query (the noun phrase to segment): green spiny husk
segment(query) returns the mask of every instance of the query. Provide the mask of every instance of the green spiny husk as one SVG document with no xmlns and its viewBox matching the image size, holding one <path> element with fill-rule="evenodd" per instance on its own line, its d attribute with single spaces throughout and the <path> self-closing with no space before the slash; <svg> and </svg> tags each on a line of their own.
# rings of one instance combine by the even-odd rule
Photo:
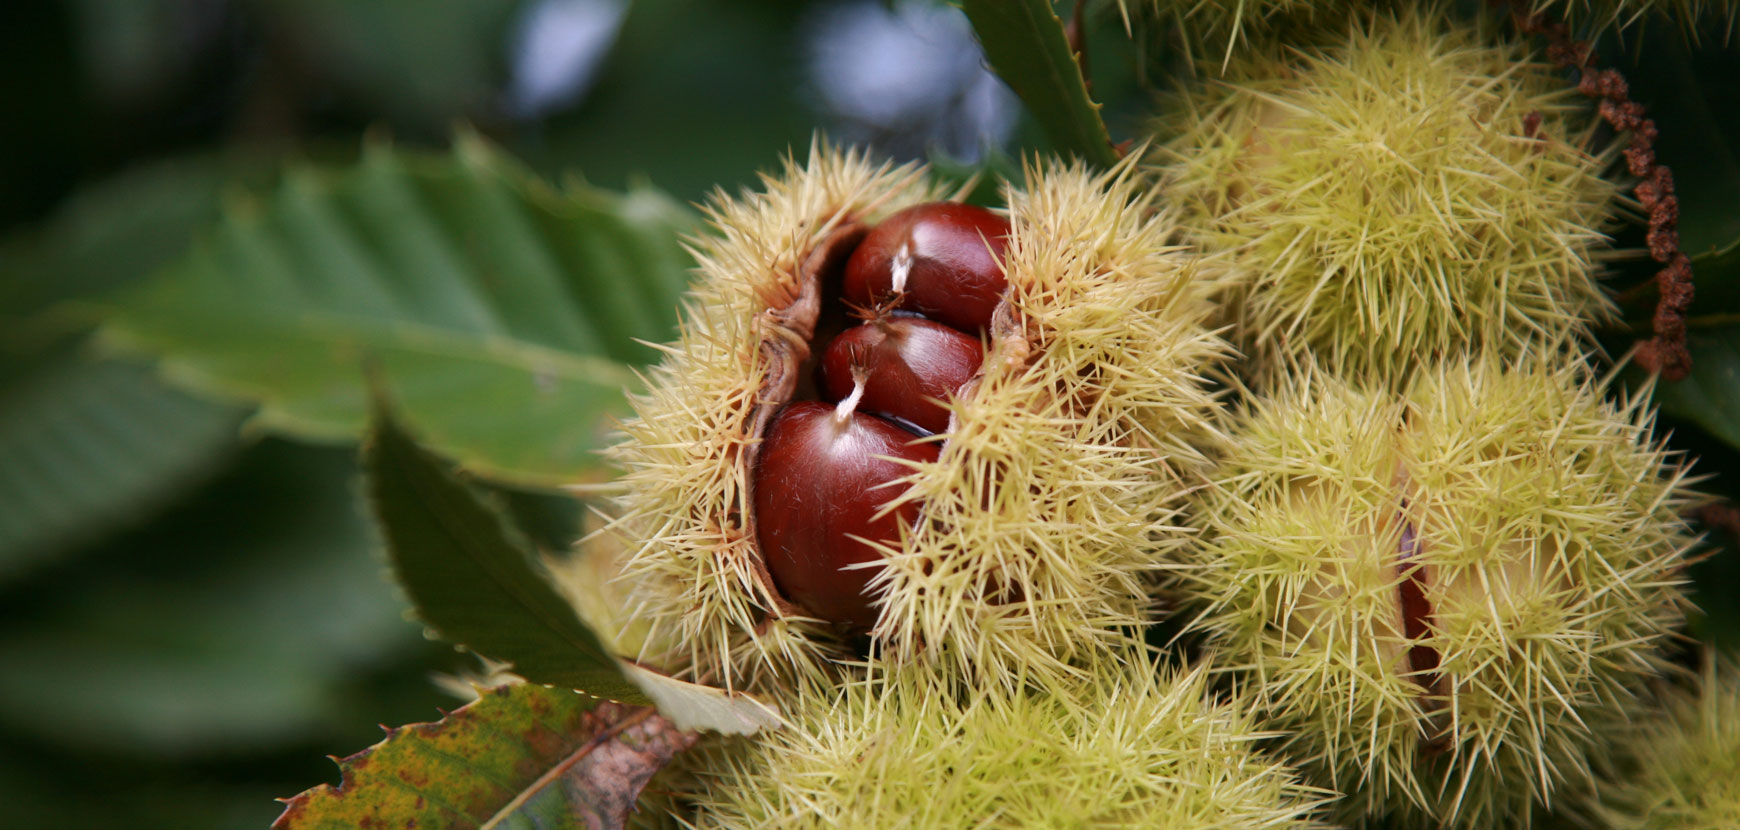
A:
<svg viewBox="0 0 1740 830">
<path fill-rule="evenodd" d="M 1133 654 L 1124 666 L 1041 692 L 1006 695 L 1000 690 L 972 687 L 909 667 L 834 689 L 809 689 L 795 707 L 794 727 L 713 755 L 702 772 L 695 825 L 704 828 L 848 828 L 1067 827 L 1229 830 L 1258 827 L 1288 830 L 1323 827 L 1315 813 L 1329 794 L 1300 784 L 1291 771 L 1254 749 L 1259 736 L 1234 706 L 1210 702 L 1205 671 L 1159 671 L 1146 659 Z"/>
<path fill-rule="evenodd" d="M 1238 416 L 1214 485 L 1203 491 L 1193 512 L 1203 537 L 1175 576 L 1175 589 L 1197 608 L 1189 627 L 1203 633 L 1273 728 L 1288 733 L 1282 745 L 1318 785 L 1347 792 L 1342 816 L 1357 823 L 1392 814 L 1401 827 L 1528 826 L 1532 812 L 1562 789 L 1584 786 L 1609 726 L 1631 716 L 1640 686 L 1667 666 L 1658 650 L 1684 620 L 1683 565 L 1694 540 L 1681 513 L 1697 498 L 1687 489 L 1685 470 L 1649 435 L 1652 416 L 1644 396 L 1609 404 L 1603 385 L 1583 378 L 1581 362 L 1554 353 L 1505 363 L 1492 357 L 1429 369 L 1401 394 L 1305 367 L 1270 397 L 1252 399 Z M 1412 584 L 1430 605 L 1408 612 L 1403 590 Z M 1409 613 L 1425 630 L 1408 634 Z"/>
<path fill-rule="evenodd" d="M 1637 721 L 1626 733 L 1616 763 L 1611 764 L 1590 795 L 1593 804 L 1587 810 L 1594 826 L 1614 830 L 1724 830 L 1740 826 L 1740 667 L 1731 656 L 1712 656 L 1696 688 L 1672 690 L 1655 716 Z"/>
<path fill-rule="evenodd" d="M 886 567 L 873 584 L 884 610 L 871 638 L 880 658 L 950 664 L 959 676 L 1012 688 L 1029 681 L 1070 677 L 1116 655 L 1146 618 L 1154 575 L 1184 536 L 1172 523 L 1184 492 L 1207 463 L 1198 445 L 1212 438 L 1213 399 L 1202 380 L 1223 358 L 1225 344 L 1202 325 L 1208 311 L 1188 259 L 1169 240 L 1174 228 L 1135 174 L 1133 160 L 1103 174 L 1066 164 L 1030 165 L 1025 186 L 1004 192 L 1012 227 L 1003 263 L 1009 285 L 980 375 L 951 403 L 953 423 L 936 462 L 915 465 L 895 499 L 922 502 L 922 520 L 887 551 Z M 610 530 L 626 542 L 631 615 L 647 622 L 646 642 L 670 646 L 641 656 L 676 672 L 735 688 L 780 690 L 842 676 L 849 643 L 783 600 L 759 563 L 748 484 L 760 428 L 783 401 L 808 346 L 798 310 L 818 293 L 808 266 L 847 232 L 911 204 L 938 198 L 920 169 L 881 167 L 818 143 L 806 164 L 792 162 L 759 193 L 716 197 L 709 213 L 718 234 L 697 241 L 698 277 L 679 341 L 669 346 L 612 455 L 626 470 Z"/>
<path fill-rule="evenodd" d="M 1236 60 L 1223 79 L 1189 86 L 1167 103 L 1160 129 L 1167 141 L 1152 155 L 1160 188 L 1182 209 L 1182 234 L 1218 263 L 1215 281 L 1236 342 L 1251 357 L 1253 378 L 1269 379 L 1305 357 L 1354 376 L 1402 382 L 1419 362 L 1487 352 L 1508 356 L 1584 333 L 1589 321 L 1607 316 L 1611 306 L 1594 277 L 1595 257 L 1616 202 L 1618 185 L 1602 176 L 1611 156 L 1590 151 L 1595 121 L 1575 92 L 1548 65 L 1528 59 L 1523 43 L 1495 38 L 1484 26 L 1457 22 L 1435 4 L 1400 12 L 1356 14 L 1345 35 L 1327 47 L 1254 53 Z"/>
</svg>

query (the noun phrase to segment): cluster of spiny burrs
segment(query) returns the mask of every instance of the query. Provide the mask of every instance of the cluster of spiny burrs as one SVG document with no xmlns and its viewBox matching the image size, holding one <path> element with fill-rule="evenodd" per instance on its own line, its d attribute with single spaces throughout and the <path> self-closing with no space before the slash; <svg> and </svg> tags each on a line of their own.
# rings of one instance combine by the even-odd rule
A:
<svg viewBox="0 0 1740 830">
<path fill-rule="evenodd" d="M 902 460 L 882 511 L 903 517 L 852 575 L 866 587 L 868 618 L 846 625 L 787 595 L 757 536 L 757 459 L 771 419 L 800 400 L 844 261 L 894 215 L 943 197 L 922 168 L 884 166 L 820 143 L 755 192 L 715 197 L 681 338 L 652 373 L 613 456 L 628 470 L 596 544 L 618 547 L 614 590 L 584 589 L 597 570 L 577 577 L 576 605 L 634 656 L 682 676 L 764 696 L 786 713 L 785 729 L 703 746 L 660 780 L 647 812 L 699 827 L 1077 826 L 1174 828 L 1525 827 L 1551 807 L 1581 797 L 1584 816 L 1619 816 L 1656 795 L 1589 802 L 1625 729 L 1672 666 L 1665 649 L 1689 609 L 1681 574 L 1695 539 L 1682 515 L 1697 502 L 1683 464 L 1655 438 L 1647 397 L 1624 397 L 1596 372 L 1589 330 L 1612 309 L 1599 273 L 1622 185 L 1584 102 L 1522 43 L 1434 6 L 1266 0 L 1230 13 L 1213 3 L 1153 5 L 1198 40 L 1205 80 L 1164 99 L 1156 141 L 1109 171 L 1037 161 L 1003 191 L 995 256 L 1008 285 L 981 336 L 983 364 L 944 401 L 947 427 L 915 438 L 927 451 Z M 1164 607 L 1185 631 L 1160 657 L 1143 636 Z M 912 250 L 890 250 L 902 286 Z M 782 534 L 805 517 L 780 514 Z"/>
<path fill-rule="evenodd" d="M 867 583 L 876 622 L 858 629 L 809 617 L 762 568 L 752 495 L 759 417 L 807 355 L 806 297 L 819 296 L 860 228 L 934 196 L 912 170 L 879 166 L 820 144 L 758 193 L 718 198 L 711 213 L 720 233 L 700 241 L 697 298 L 614 453 L 628 469 L 615 510 L 593 542 L 593 555 L 615 553 L 622 592 L 585 588 L 596 572 L 580 567 L 571 592 L 583 614 L 638 657 L 668 670 L 764 696 L 787 713 L 787 729 L 697 753 L 660 783 L 660 805 L 701 826 L 951 827 L 960 824 L 1314 828 L 1326 796 L 1254 746 L 1262 736 L 1206 686 L 1206 672 L 1161 671 L 1142 642 L 1161 572 L 1190 539 L 1179 512 L 1209 465 L 1204 448 L 1219 441 L 1209 378 L 1229 349 L 1205 324 L 1210 312 L 1203 286 L 1135 158 L 1098 173 L 1080 164 L 1034 163 L 1003 195 L 1009 229 L 1000 263 L 1008 284 L 986 336 L 983 366 L 948 405 L 947 431 L 917 440 L 940 448 L 889 486 L 886 509 L 918 515 L 893 541 L 877 540 L 878 569 Z"/>
<path fill-rule="evenodd" d="M 1183 237 L 1201 251 L 1223 319 L 1245 356 L 1217 470 L 1188 513 L 1201 535 L 1174 572 L 1171 588 L 1194 631 L 1310 783 L 1341 793 L 1334 815 L 1351 826 L 1527 827 L 1543 813 L 1600 791 L 1619 725 L 1641 718 L 1651 688 L 1675 670 L 1668 651 L 1689 608 L 1683 571 L 1697 539 L 1683 516 L 1697 503 L 1682 462 L 1655 437 L 1648 394 L 1626 396 L 1598 373 L 1591 331 L 1610 311 L 1599 268 L 1620 193 L 1612 147 L 1596 144 L 1596 117 L 1549 65 L 1495 26 L 1458 22 L 1441 8 L 1405 8 L 1356 14 L 1352 23 L 1238 51 L 1218 72 L 1166 99 L 1159 146 L 1149 155 L 1158 188 L 1183 210 Z"/>
<path fill-rule="evenodd" d="M 1272 50 L 1244 54 L 1222 78 L 1185 89 L 1162 112 L 1163 131 L 1175 133 L 1156 155 L 1165 168 L 1165 193 L 1185 212 L 1182 222 L 1189 241 L 1217 255 L 1219 291 L 1236 342 L 1260 367 L 1306 357 L 1352 375 L 1400 378 L 1423 360 L 1476 352 L 1509 355 L 1561 338 L 1609 312 L 1593 266 L 1620 186 L 1603 176 L 1611 154 L 1590 149 L 1594 120 L 1577 95 L 1518 42 L 1503 42 L 1479 26 L 1445 27 L 1442 18 L 1429 13 L 1375 17 L 1314 51 Z"/>
<path fill-rule="evenodd" d="M 1618 753 L 1608 760 L 1604 786 L 1594 793 L 1588 816 L 1592 823 L 1615 830 L 1716 830 L 1740 826 L 1740 669 L 1731 656 L 1711 659 L 1695 686 L 1670 690 L 1653 716 L 1626 725 Z"/>
</svg>

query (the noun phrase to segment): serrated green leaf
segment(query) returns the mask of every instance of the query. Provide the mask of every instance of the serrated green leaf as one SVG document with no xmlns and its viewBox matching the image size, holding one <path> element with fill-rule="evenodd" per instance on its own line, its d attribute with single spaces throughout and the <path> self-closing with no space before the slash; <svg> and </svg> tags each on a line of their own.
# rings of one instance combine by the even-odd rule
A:
<svg viewBox="0 0 1740 830">
<path fill-rule="evenodd" d="M 72 299 L 86 298 L 133 283 L 185 252 L 197 232 L 220 218 L 222 195 L 228 189 L 269 182 L 273 165 L 249 155 L 193 155 L 140 165 L 74 193 L 44 225 L 14 235 L 0 257 L 0 340 L 17 349 L 30 345 L 24 334 L 59 335 L 72 328 L 89 329 L 89 322 L 33 319 L 55 311 L 57 305 Z"/>
<path fill-rule="evenodd" d="M 622 675 L 614 656 L 549 583 L 532 556 L 532 546 L 500 511 L 483 501 L 385 415 L 378 420 L 363 451 L 369 494 L 396 575 L 424 622 L 445 639 L 493 659 L 511 663 L 515 672 L 528 679 L 633 704 L 652 702 Z"/>
<path fill-rule="evenodd" d="M 514 672 L 530 680 L 634 704 L 652 703 L 680 727 L 745 735 L 780 723 L 777 712 L 746 695 L 677 680 L 616 657 L 556 590 L 536 562 L 534 547 L 502 511 L 482 500 L 384 413 L 378 417 L 364 451 L 368 488 L 395 572 L 422 620 L 444 638 L 489 658 L 511 663 Z"/>
<path fill-rule="evenodd" d="M 378 370 L 405 414 L 426 439 L 480 474 L 523 485 L 556 486 L 589 476 L 600 466 L 594 452 L 614 416 L 624 411 L 623 388 L 637 382 L 631 367 L 653 359 L 655 350 L 636 342 L 668 340 L 689 259 L 679 240 L 692 221 L 688 211 L 647 189 L 619 197 L 581 187 L 552 191 L 476 139 L 462 138 L 452 156 L 423 158 L 372 146 L 358 166 L 340 173 L 294 173 L 264 204 L 236 210 L 185 258 L 140 290 L 125 296 L 104 332 L 109 342 L 162 355 L 168 376 L 199 390 L 260 403 L 257 423 L 296 436 L 319 439 L 354 438 L 365 427 L 364 363 Z"/>
<path fill-rule="evenodd" d="M 1116 164 L 1118 157 L 1096 103 L 1091 100 L 1081 69 L 1070 49 L 1062 21 L 1056 15 L 1049 0 L 962 0 L 961 6 L 977 33 L 989 64 L 1018 95 L 1047 132 L 1056 148 L 1104 168 Z"/>
<path fill-rule="evenodd" d="M 337 787 L 322 785 L 288 800 L 273 830 L 352 830 L 366 827 L 471 828 L 598 828 L 622 828 L 645 782 L 696 738 L 677 729 L 651 711 L 607 703 L 572 692 L 525 684 L 485 690 L 479 699 L 436 722 L 390 730 L 387 740 L 339 762 L 344 780 Z"/>
</svg>

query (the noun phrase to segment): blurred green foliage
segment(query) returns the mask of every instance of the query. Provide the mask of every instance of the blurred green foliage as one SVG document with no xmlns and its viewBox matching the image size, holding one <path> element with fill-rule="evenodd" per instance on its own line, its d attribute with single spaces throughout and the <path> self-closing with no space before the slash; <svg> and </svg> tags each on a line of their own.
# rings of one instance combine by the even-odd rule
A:
<svg viewBox="0 0 1740 830">
<path fill-rule="evenodd" d="M 0 92 L 9 108 L 0 137 L 0 729 L 0 827 L 262 828 L 280 811 L 275 798 L 336 777 L 324 754 L 346 755 L 378 739 L 376 724 L 428 720 L 455 702 L 429 682 L 430 673 L 466 670 L 469 659 L 423 639 L 383 575 L 378 541 L 360 513 L 353 448 L 328 429 L 325 446 L 290 442 L 247 427 L 248 407 L 204 402 L 164 384 L 144 366 L 94 356 L 90 336 L 100 304 L 196 247 L 223 243 L 221 219 L 270 198 L 291 167 L 352 163 L 368 143 L 441 154 L 464 124 L 569 193 L 659 190 L 684 203 L 748 184 L 816 132 L 896 137 L 958 112 L 902 114 L 901 127 L 868 132 L 819 77 L 814 44 L 830 15 L 848 7 L 886 15 L 911 12 L 910 2 L 641 0 L 624 9 L 601 0 L 20 0 L 0 5 Z M 1740 48 L 1713 36 L 1690 44 L 1668 25 L 1603 43 L 1662 126 L 1661 154 L 1680 174 L 1685 247 L 1699 258 L 1698 374 L 1683 387 L 1661 389 L 1676 447 L 1701 458 L 1711 492 L 1740 495 L 1729 479 L 1740 463 L 1740 203 Z M 1128 39 L 1111 3 L 1095 3 L 1088 18 L 1093 91 L 1115 141 L 1139 135 L 1157 82 L 1175 65 L 1164 43 Z M 586 83 L 533 100 L 525 86 L 533 23 L 577 25 L 589 8 L 602 33 Z M 1703 641 L 1740 646 L 1740 548 L 1726 538 L 1691 572 L 1709 612 L 1693 623 Z M 563 548 L 577 532 L 580 505 L 564 495 L 502 490 L 505 503 L 542 548 Z M 994 137 L 986 163 L 942 161 L 949 177 L 1016 175 L 1022 156 L 1049 149 L 1042 128 L 1025 115 Z M 1649 279 L 1648 261 L 1616 260 L 1609 281 L 1621 290 Z M 1653 296 L 1627 293 L 1626 318 L 1646 320 Z M 994 201 L 996 176 L 988 176 L 971 198 Z M 1642 233 L 1633 226 L 1619 233 L 1619 246 L 1637 248 Z M 1628 348 L 1628 332 L 1611 332 L 1613 354 Z"/>
</svg>

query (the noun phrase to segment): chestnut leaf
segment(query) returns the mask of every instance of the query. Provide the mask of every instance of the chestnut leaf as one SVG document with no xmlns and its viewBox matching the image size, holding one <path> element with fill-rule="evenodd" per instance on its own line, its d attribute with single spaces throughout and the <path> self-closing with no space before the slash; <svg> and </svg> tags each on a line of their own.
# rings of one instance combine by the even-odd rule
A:
<svg viewBox="0 0 1740 830">
<path fill-rule="evenodd" d="M 965 0 L 960 4 L 980 40 L 988 63 L 1025 103 L 1059 151 L 1073 154 L 1098 167 L 1111 167 L 1119 159 L 1097 104 L 1091 99 L 1082 70 L 1070 48 L 1063 24 L 1054 12 L 1050 0 Z"/>
<path fill-rule="evenodd" d="M 646 187 L 620 195 L 576 184 L 553 189 L 477 137 L 460 135 L 451 154 L 430 156 L 371 143 L 358 164 L 338 170 L 293 169 L 274 192 L 259 201 L 235 200 L 228 212 L 188 253 L 144 284 L 119 296 L 103 333 L 106 344 L 160 357 L 165 376 L 200 393 L 259 405 L 253 424 L 303 439 L 351 439 L 363 432 L 367 407 L 361 366 L 371 362 L 394 387 L 405 417 L 431 442 L 471 471 L 511 484 L 552 488 L 599 476 L 598 449 L 613 419 L 627 412 L 623 389 L 637 385 L 635 369 L 658 356 L 647 343 L 669 339 L 691 260 L 679 238 L 693 228 L 693 212 Z"/>
<path fill-rule="evenodd" d="M 525 684 L 483 690 L 479 699 L 435 722 L 389 729 L 385 741 L 337 762 L 344 776 L 339 786 L 321 785 L 289 799 L 273 830 L 374 827 L 471 828 L 486 827 L 623 828 L 644 784 L 676 754 L 694 744 L 695 734 L 681 731 L 649 709 L 605 702 L 573 692 Z"/>
<path fill-rule="evenodd" d="M 747 695 L 680 681 L 615 656 L 552 586 L 534 558 L 534 547 L 502 511 L 478 496 L 437 458 L 419 446 L 382 405 L 377 414 L 363 453 L 368 495 L 384 537 L 393 572 L 414 605 L 418 617 L 444 639 L 486 657 L 511 663 L 513 671 L 530 681 L 575 690 L 625 703 L 654 705 L 680 728 L 747 734 L 780 723 L 776 711 Z"/>
<path fill-rule="evenodd" d="M 0 409 L 0 498 L 8 507 L 0 513 L 0 583 L 15 579 L 43 563 L 153 514 L 213 474 L 236 453 L 241 413 L 191 397 L 154 379 L 145 368 L 115 361 L 88 361 L 72 350 L 58 350 L 27 363 L 17 375 L 1 369 L 0 394 L 7 402 Z"/>
</svg>

